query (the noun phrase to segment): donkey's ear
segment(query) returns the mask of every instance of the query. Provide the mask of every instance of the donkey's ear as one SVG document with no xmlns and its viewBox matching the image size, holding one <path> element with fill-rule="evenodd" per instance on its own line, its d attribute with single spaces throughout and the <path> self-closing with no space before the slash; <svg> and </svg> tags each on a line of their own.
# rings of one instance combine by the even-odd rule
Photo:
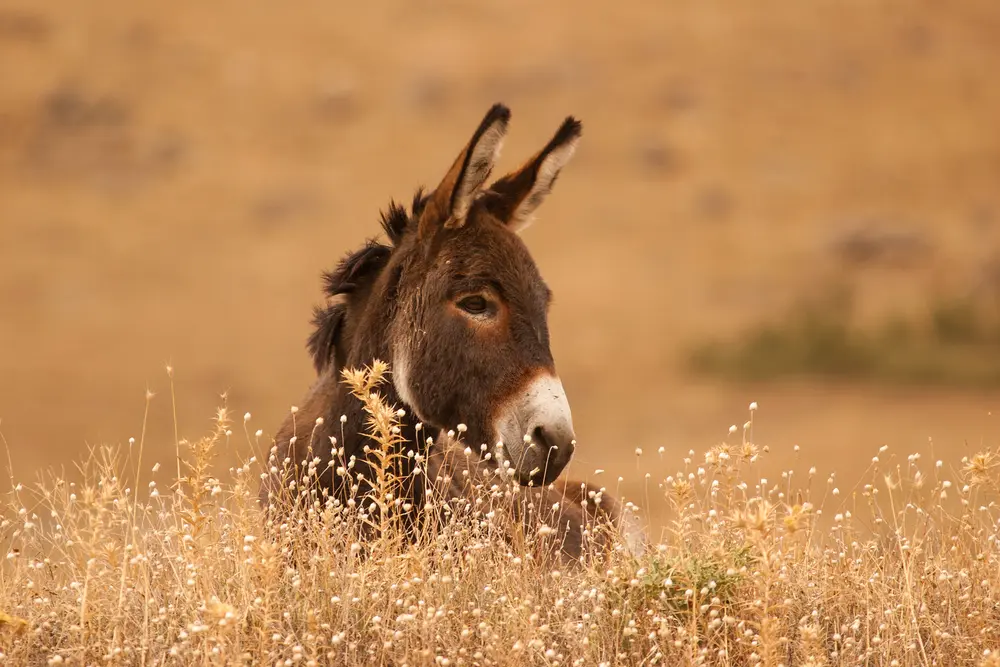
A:
<svg viewBox="0 0 1000 667">
<path fill-rule="evenodd" d="M 572 157 L 582 133 L 582 124 L 571 116 L 566 118 L 554 136 L 545 147 L 518 170 L 501 178 L 491 186 L 488 204 L 491 213 L 515 231 L 520 231 L 531 223 L 534 212 L 550 192 L 560 172 Z"/>
<path fill-rule="evenodd" d="M 451 228 L 462 227 L 474 199 L 491 173 L 499 154 L 510 116 L 510 110 L 502 104 L 495 104 L 487 113 L 467 145 L 458 156 L 450 169 L 429 199 L 420 217 L 418 232 L 421 237 L 441 226 Z"/>
</svg>

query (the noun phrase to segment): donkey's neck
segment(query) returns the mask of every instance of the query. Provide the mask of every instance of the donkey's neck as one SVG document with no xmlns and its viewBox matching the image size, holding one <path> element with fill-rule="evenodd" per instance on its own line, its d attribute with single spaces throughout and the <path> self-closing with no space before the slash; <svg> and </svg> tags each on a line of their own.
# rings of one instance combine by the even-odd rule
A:
<svg viewBox="0 0 1000 667">
<path fill-rule="evenodd" d="M 343 329 L 345 337 L 339 344 L 344 351 L 345 367 L 357 369 L 369 367 L 377 360 L 390 363 L 390 373 L 394 372 L 392 355 L 391 326 L 396 310 L 396 288 L 399 278 L 398 260 L 389 262 L 362 284 L 359 283 L 352 294 L 349 310 L 349 318 Z M 365 480 L 373 479 L 372 461 L 364 447 L 373 445 L 373 441 L 366 433 L 367 414 L 361 401 L 356 398 L 341 377 L 340 367 L 331 369 L 337 377 L 337 390 L 324 422 L 336 425 L 344 462 L 350 462 L 354 458 L 354 473 L 363 474 Z M 437 438 L 438 430 L 426 425 L 419 425 L 419 419 L 412 407 L 403 399 L 394 382 L 385 382 L 376 389 L 391 408 L 405 410 L 399 424 L 405 441 L 399 447 L 406 463 L 397 472 L 404 475 L 411 474 L 416 461 L 426 455 L 426 438 Z"/>
</svg>

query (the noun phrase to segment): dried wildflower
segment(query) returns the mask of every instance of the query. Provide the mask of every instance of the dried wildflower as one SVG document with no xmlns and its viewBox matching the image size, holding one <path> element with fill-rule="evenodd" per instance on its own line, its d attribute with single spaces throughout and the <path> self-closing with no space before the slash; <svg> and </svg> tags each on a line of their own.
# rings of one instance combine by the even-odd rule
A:
<svg viewBox="0 0 1000 667">
<path fill-rule="evenodd" d="M 736 526 L 743 529 L 754 531 L 765 537 L 770 531 L 770 520 L 773 509 L 772 505 L 767 499 L 756 498 L 748 502 L 745 510 L 736 510 L 733 514 L 733 521 Z"/>
<path fill-rule="evenodd" d="M 739 455 L 745 460 L 755 460 L 759 454 L 759 449 L 754 443 L 747 441 L 741 444 L 738 449 Z"/>
<path fill-rule="evenodd" d="M 24 632 L 28 626 L 28 622 L 24 619 L 5 613 L 7 612 L 0 611 L 0 630 L 7 631 L 12 631 L 17 634 Z"/>
<path fill-rule="evenodd" d="M 685 503 L 690 499 L 693 494 L 693 491 L 690 483 L 685 478 L 678 478 L 671 483 L 669 488 L 677 502 L 681 503 Z"/>
<path fill-rule="evenodd" d="M 1000 485 L 1000 455 L 990 449 L 976 454 L 967 460 L 963 468 L 963 473 L 972 485 Z"/>
<path fill-rule="evenodd" d="M 788 514 L 782 519 L 785 532 L 790 535 L 793 535 L 807 527 L 809 521 L 812 515 L 812 505 L 808 502 L 800 504 L 796 504 L 789 508 Z"/>
</svg>

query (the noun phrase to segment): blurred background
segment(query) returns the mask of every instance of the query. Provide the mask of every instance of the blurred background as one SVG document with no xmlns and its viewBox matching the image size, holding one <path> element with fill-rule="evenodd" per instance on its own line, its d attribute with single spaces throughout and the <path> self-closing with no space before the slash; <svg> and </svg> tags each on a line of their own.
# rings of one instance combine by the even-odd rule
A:
<svg viewBox="0 0 1000 667">
<path fill-rule="evenodd" d="M 998 439 L 1000 428 L 990 412 L 1000 406 L 1000 8 L 994 0 L 707 3 L 695 0 L 608 2 L 453 1 L 136 3 L 119 0 L 0 1 L 0 423 L 18 481 L 31 481 L 42 466 L 71 469 L 91 444 L 124 444 L 141 432 L 146 388 L 153 390 L 145 458 L 172 464 L 175 443 L 167 364 L 174 366 L 179 437 L 206 435 L 222 392 L 236 416 L 237 434 L 220 464 L 250 450 L 238 424 L 245 410 L 269 436 L 314 377 L 304 345 L 323 270 L 378 231 L 378 213 L 393 197 L 407 202 L 417 185 L 435 185 L 491 103 L 503 100 L 514 112 L 499 170 L 509 169 L 540 147 L 568 113 L 584 121 L 584 141 L 525 239 L 556 296 L 550 323 L 557 366 L 569 393 L 580 439 L 574 474 L 605 468 L 635 494 L 645 473 L 674 472 L 689 449 L 701 451 L 723 440 L 757 400 L 753 440 L 770 447 L 773 466 L 814 465 L 852 485 L 882 444 L 899 453 L 927 451 L 950 462 Z"/>
</svg>

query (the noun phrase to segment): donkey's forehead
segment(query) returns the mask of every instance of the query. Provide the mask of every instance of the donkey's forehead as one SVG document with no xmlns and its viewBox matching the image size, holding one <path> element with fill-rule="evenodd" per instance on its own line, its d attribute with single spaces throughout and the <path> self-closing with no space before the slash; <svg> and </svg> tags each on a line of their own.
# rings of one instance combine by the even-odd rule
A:
<svg viewBox="0 0 1000 667">
<path fill-rule="evenodd" d="M 496 281 L 504 288 L 526 290 L 545 300 L 549 300 L 550 292 L 542 277 L 534 260 L 521 239 L 514 233 L 500 224 L 492 221 L 483 221 L 479 224 L 467 226 L 453 234 L 441 250 L 438 263 L 449 275 L 477 279 Z"/>
</svg>

